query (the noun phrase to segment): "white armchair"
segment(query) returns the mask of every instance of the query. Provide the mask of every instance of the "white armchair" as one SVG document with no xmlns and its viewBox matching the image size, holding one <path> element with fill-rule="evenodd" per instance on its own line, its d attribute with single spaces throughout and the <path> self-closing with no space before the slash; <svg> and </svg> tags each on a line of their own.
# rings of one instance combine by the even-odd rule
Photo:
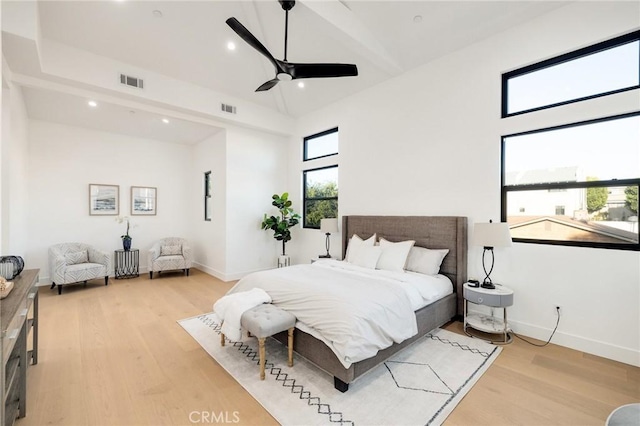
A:
<svg viewBox="0 0 640 426">
<path fill-rule="evenodd" d="M 182 238 L 174 237 L 169 237 L 157 241 L 151 248 L 148 253 L 148 260 L 150 279 L 153 279 L 153 271 L 159 272 L 171 270 L 183 270 L 188 277 L 193 261 L 193 256 L 187 240 Z"/>
<path fill-rule="evenodd" d="M 108 253 L 98 250 L 88 244 L 78 243 L 64 243 L 55 245 L 49 247 L 49 267 L 52 284 L 51 289 L 58 285 L 58 294 L 61 294 L 63 285 L 81 282 L 85 283 L 90 280 L 104 277 L 105 285 L 108 285 L 108 277 L 110 269 L 111 260 Z"/>
</svg>

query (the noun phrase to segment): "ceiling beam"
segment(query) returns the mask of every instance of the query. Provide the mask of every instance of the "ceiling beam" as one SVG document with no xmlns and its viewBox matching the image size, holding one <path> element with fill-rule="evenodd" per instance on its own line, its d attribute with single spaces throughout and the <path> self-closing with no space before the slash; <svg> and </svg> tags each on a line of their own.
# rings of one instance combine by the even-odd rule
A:
<svg viewBox="0 0 640 426">
<path fill-rule="evenodd" d="M 401 74 L 404 71 L 393 56 L 392 56 L 367 27 L 357 17 L 348 7 L 339 0 L 326 0 L 322 1 L 312 0 L 298 0 L 312 11 L 332 25 L 339 31 L 346 35 L 354 45 L 358 47 L 357 51 L 371 61 L 377 66 L 388 74 L 393 76 Z"/>
</svg>

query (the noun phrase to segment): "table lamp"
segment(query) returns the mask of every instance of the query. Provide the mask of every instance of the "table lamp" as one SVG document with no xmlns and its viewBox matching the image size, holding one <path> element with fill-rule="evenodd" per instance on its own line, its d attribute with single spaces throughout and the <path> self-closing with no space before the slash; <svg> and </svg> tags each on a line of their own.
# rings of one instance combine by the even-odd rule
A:
<svg viewBox="0 0 640 426">
<path fill-rule="evenodd" d="M 495 286 L 491 280 L 490 275 L 494 266 L 494 248 L 511 247 L 512 241 L 508 223 L 499 222 L 494 224 L 490 219 L 489 223 L 476 223 L 474 227 L 473 244 L 477 246 L 484 246 L 482 259 L 483 267 L 485 273 L 485 277 L 481 287 L 494 290 Z M 485 253 L 491 252 L 491 266 L 488 273 L 485 262 Z"/>
<path fill-rule="evenodd" d="M 326 218 L 321 220 L 320 231 L 326 234 L 326 255 L 320 255 L 319 258 L 331 258 L 330 251 L 329 253 L 330 247 L 330 237 L 331 233 L 334 233 L 338 231 L 338 218 Z"/>
</svg>

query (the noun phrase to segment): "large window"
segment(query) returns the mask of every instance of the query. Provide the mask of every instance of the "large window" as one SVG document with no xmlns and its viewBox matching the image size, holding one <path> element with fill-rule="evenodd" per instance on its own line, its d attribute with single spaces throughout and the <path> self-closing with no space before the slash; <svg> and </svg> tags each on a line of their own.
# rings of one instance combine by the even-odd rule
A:
<svg viewBox="0 0 640 426">
<path fill-rule="evenodd" d="M 623 249 L 640 250 L 638 222 L 638 194 L 640 183 L 640 113 L 632 113 L 506 136 L 502 137 L 502 219 L 509 223 L 514 241 Z"/>
<path fill-rule="evenodd" d="M 303 160 L 306 161 L 330 156 L 338 154 L 338 128 L 334 128 L 323 132 L 309 136 L 304 138 L 303 155 Z"/>
<path fill-rule="evenodd" d="M 640 87 L 640 30 L 632 33 L 503 74 L 502 79 L 502 117 L 514 115 L 607 95 Z"/>
<path fill-rule="evenodd" d="M 303 227 L 320 229 L 320 220 L 323 218 L 338 218 L 338 166 L 330 166 L 321 168 L 306 170 L 303 173 L 304 203 L 303 210 Z"/>
</svg>

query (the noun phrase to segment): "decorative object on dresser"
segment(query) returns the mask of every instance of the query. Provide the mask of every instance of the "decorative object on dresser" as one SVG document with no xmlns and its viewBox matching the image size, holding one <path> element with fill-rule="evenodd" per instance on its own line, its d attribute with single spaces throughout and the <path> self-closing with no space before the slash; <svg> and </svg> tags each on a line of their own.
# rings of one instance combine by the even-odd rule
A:
<svg viewBox="0 0 640 426">
<path fill-rule="evenodd" d="M 58 294 L 62 293 L 62 285 L 72 284 L 82 282 L 86 285 L 87 281 L 90 280 L 104 277 L 105 285 L 108 285 L 108 281 L 111 263 L 111 259 L 109 254 L 97 249 L 90 245 L 82 243 L 72 242 L 74 243 L 64 243 L 51 246 L 48 251 L 49 263 L 49 271 L 52 283 L 51 290 L 58 284 Z"/>
<path fill-rule="evenodd" d="M 464 330 L 470 337 L 478 337 L 493 343 L 506 344 L 511 342 L 512 338 L 509 332 L 507 317 L 507 308 L 513 304 L 513 291 L 505 286 L 499 285 L 494 289 L 490 289 L 476 286 L 469 282 L 464 284 Z M 491 315 L 486 315 L 478 313 L 470 313 L 468 309 L 468 303 L 479 305 L 487 306 L 491 308 Z M 494 308 L 501 308 L 503 312 L 502 318 L 496 317 L 493 312 Z M 469 333 L 469 329 L 474 329 L 489 334 L 487 336 Z M 498 334 L 502 334 L 502 340 L 495 340 L 489 336 Z"/>
<path fill-rule="evenodd" d="M 114 250 L 114 275 L 115 279 L 125 279 L 139 277 L 139 249 L 131 249 L 129 250 Z"/>
<path fill-rule="evenodd" d="M 119 186 L 117 185 L 89 184 L 89 211 L 90 215 L 119 215 Z"/>
<path fill-rule="evenodd" d="M 179 237 L 166 237 L 154 243 L 148 253 L 148 263 L 150 279 L 153 279 L 153 272 L 161 272 L 173 270 L 182 270 L 188 277 L 193 261 L 193 255 L 191 249 L 187 240 Z"/>
<path fill-rule="evenodd" d="M 277 267 L 289 266 L 290 260 L 286 253 L 286 242 L 291 241 L 291 233 L 290 229 L 299 223 L 300 216 L 292 209 L 292 203 L 288 198 L 289 194 L 286 192 L 281 195 L 275 194 L 272 197 L 272 205 L 278 209 L 280 216 L 268 216 L 265 214 L 261 225 L 261 229 L 266 230 L 272 230 L 274 233 L 274 238 L 278 241 L 282 241 L 282 254 L 278 259 Z"/>
<path fill-rule="evenodd" d="M 3 299 L 8 296 L 11 291 L 12 290 L 14 285 L 13 282 L 9 282 L 2 276 L 0 276 L 0 299 Z"/>
<path fill-rule="evenodd" d="M 0 259 L 0 275 L 8 280 L 11 280 L 16 277 L 21 273 L 24 268 L 24 261 L 22 257 L 18 256 L 2 256 Z"/>
<path fill-rule="evenodd" d="M 490 289 L 494 289 L 495 287 L 490 277 L 492 271 L 494 266 L 494 248 L 502 248 L 512 246 L 512 241 L 508 223 L 501 222 L 493 223 L 490 219 L 489 223 L 476 223 L 474 227 L 473 244 L 477 246 L 483 246 L 483 253 L 482 260 L 485 277 L 480 287 Z M 486 267 L 485 256 L 488 251 L 491 255 L 491 265 L 488 273 Z"/>
<path fill-rule="evenodd" d="M 322 233 L 325 233 L 326 237 L 326 243 L 325 241 L 326 250 L 326 254 L 317 256 L 320 258 L 331 258 L 330 251 L 330 237 L 331 233 L 335 233 L 338 232 L 338 218 L 322 218 L 321 221 L 320 229 Z"/>
<path fill-rule="evenodd" d="M 0 406 L 0 426 L 12 426 L 16 419 L 25 417 L 27 410 L 27 368 L 29 364 L 38 364 L 38 269 L 28 269 L 14 279 L 15 285 L 12 293 L 2 300 L 2 308 L 0 312 L 0 354 L 2 362 L 0 369 L 0 392 L 2 396 L 2 402 Z"/>
</svg>

